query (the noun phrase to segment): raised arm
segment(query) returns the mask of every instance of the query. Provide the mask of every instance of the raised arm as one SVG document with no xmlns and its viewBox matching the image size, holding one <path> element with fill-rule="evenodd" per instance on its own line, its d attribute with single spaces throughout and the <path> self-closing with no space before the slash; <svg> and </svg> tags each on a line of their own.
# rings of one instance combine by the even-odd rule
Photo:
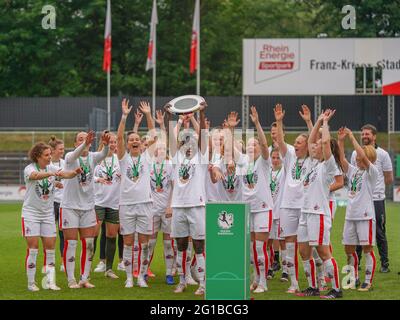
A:
<svg viewBox="0 0 400 320">
<path fill-rule="evenodd" d="M 347 128 L 345 128 L 345 131 L 351 142 L 358 156 L 368 169 L 371 164 L 371 163 L 367 157 L 363 149 L 359 144 L 357 140 L 354 136 L 351 130 Z"/>
<path fill-rule="evenodd" d="M 259 121 L 259 118 L 258 113 L 255 106 L 251 106 L 250 115 L 251 119 L 253 122 L 256 128 L 260 145 L 262 157 L 266 160 L 269 158 L 269 154 L 268 143 L 264 132 Z"/>
<path fill-rule="evenodd" d="M 347 134 L 344 127 L 341 127 L 338 131 L 338 142 L 339 150 L 340 160 L 343 170 L 345 174 L 348 172 L 349 164 L 345 156 L 344 149 L 344 142 Z"/>
<path fill-rule="evenodd" d="M 138 133 L 139 127 L 141 122 L 143 118 L 143 113 L 141 113 L 141 112 L 137 110 L 134 115 L 135 120 L 134 122 L 134 126 L 132 131 L 136 133 Z"/>
<path fill-rule="evenodd" d="M 207 107 L 207 103 L 205 101 L 200 103 L 200 110 L 199 108 L 200 116 L 200 132 L 198 136 L 198 145 L 202 154 L 205 154 L 207 151 L 207 147 L 208 141 L 207 137 L 202 137 L 202 136 L 205 131 L 206 127 L 205 112 L 205 108 Z"/>
<path fill-rule="evenodd" d="M 154 135 L 154 133 L 155 126 L 151 113 L 151 108 L 149 102 L 144 101 L 140 101 L 138 109 L 145 115 L 147 123 L 147 126 L 150 131 L 150 136 L 152 131 Z"/>
<path fill-rule="evenodd" d="M 309 154 L 312 154 L 311 150 L 312 146 L 312 145 L 316 143 L 318 139 L 319 130 L 321 127 L 323 123 L 324 113 L 324 111 L 323 111 L 318 118 L 310 133 L 308 140 L 308 148 Z"/>
<path fill-rule="evenodd" d="M 303 104 L 301 107 L 302 111 L 299 111 L 299 113 L 303 120 L 306 122 L 309 134 L 312 131 L 313 127 L 312 121 L 311 118 L 311 114 L 310 110 L 308 106 Z"/>
<path fill-rule="evenodd" d="M 330 136 L 329 126 L 328 123 L 335 113 L 335 110 L 331 110 L 329 109 L 325 111 L 323 119 L 322 132 L 322 148 L 323 152 L 324 160 L 328 160 L 332 155 L 332 152 L 330 144 L 331 137 Z"/>
<path fill-rule="evenodd" d="M 118 129 L 117 134 L 117 155 L 119 160 L 121 160 L 124 156 L 126 151 L 125 150 L 125 143 L 124 138 L 126 123 L 127 118 L 132 109 L 132 106 L 129 106 L 129 100 L 128 100 L 124 98 L 122 102 L 122 115 Z"/>
<path fill-rule="evenodd" d="M 102 134 L 101 138 L 101 142 L 104 147 L 103 147 L 101 151 L 93 153 L 93 158 L 95 165 L 99 163 L 106 158 L 107 155 L 109 151 L 109 148 L 110 134 L 104 131 Z"/>
<path fill-rule="evenodd" d="M 196 119 L 195 120 L 194 113 L 193 113 L 189 115 L 190 122 L 191 122 L 195 131 L 199 136 L 200 134 L 200 126 Z"/>
<path fill-rule="evenodd" d="M 277 104 L 274 109 L 274 112 L 275 120 L 277 124 L 277 141 L 281 155 L 282 155 L 284 158 L 286 154 L 288 149 L 286 144 L 284 140 L 283 125 L 283 120 L 285 113 L 283 109 L 281 104 Z"/>
</svg>

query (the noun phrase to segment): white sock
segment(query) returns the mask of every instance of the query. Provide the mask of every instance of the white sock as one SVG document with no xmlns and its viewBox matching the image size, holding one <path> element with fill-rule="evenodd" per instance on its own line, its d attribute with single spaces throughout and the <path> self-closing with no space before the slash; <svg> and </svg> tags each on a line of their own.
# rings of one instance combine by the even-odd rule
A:
<svg viewBox="0 0 400 320">
<path fill-rule="evenodd" d="M 316 268 L 314 259 L 309 259 L 311 260 L 307 260 L 303 261 L 304 270 L 309 286 L 309 287 L 316 288 L 317 288 L 316 279 Z"/>
<path fill-rule="evenodd" d="M 178 273 L 180 277 L 180 282 L 181 284 L 185 284 L 186 282 L 186 250 L 184 251 L 179 251 L 178 249 L 177 256 L 177 267 Z"/>
<path fill-rule="evenodd" d="M 92 261 L 93 257 L 94 243 L 94 238 L 84 238 L 80 240 L 82 245 L 81 252 L 81 280 L 86 281 L 88 280 L 90 274 Z"/>
<path fill-rule="evenodd" d="M 133 260 L 132 262 L 133 256 L 133 247 L 131 246 L 124 245 L 123 254 L 123 262 L 125 267 L 125 271 L 127 276 L 127 279 L 132 279 L 133 277 L 133 270 L 132 272 L 133 264 Z"/>
<path fill-rule="evenodd" d="M 151 238 L 148 243 L 149 249 L 149 266 L 148 266 L 149 268 L 152 261 L 154 252 L 154 251 L 156 244 L 157 238 L 153 239 Z"/>
<path fill-rule="evenodd" d="M 198 274 L 199 279 L 199 283 L 201 287 L 205 287 L 205 261 L 204 254 L 202 253 L 200 254 L 196 254 L 196 261 L 197 265 L 196 269 Z"/>
<path fill-rule="evenodd" d="M 172 240 L 164 240 L 164 257 L 166 269 L 166 275 L 172 275 L 172 270 L 174 259 L 174 253 L 172 244 Z"/>
<path fill-rule="evenodd" d="M 376 259 L 373 251 L 369 251 L 371 252 L 365 254 L 365 282 L 371 284 L 372 284 L 373 279 L 375 271 L 376 265 Z"/>
<path fill-rule="evenodd" d="M 45 263 L 46 267 L 55 267 L 55 249 L 49 250 L 51 249 L 47 249 L 46 251 L 45 249 L 45 254 L 46 258 L 45 259 Z"/>
<path fill-rule="evenodd" d="M 177 268 L 177 252 L 178 254 L 177 241 L 173 239 L 172 240 L 172 248 L 174 253 L 174 257 L 173 264 L 172 268 Z"/>
<path fill-rule="evenodd" d="M 326 274 L 327 277 L 333 280 L 331 282 L 332 284 L 332 288 L 336 290 L 337 292 L 340 288 L 339 277 L 338 266 L 336 261 L 332 256 L 332 258 L 325 261 L 324 262 L 324 266 Z"/>
<path fill-rule="evenodd" d="M 25 267 L 27 275 L 28 280 L 28 284 L 31 284 L 35 282 L 36 266 L 37 257 L 38 253 L 38 249 L 32 249 L 28 248 L 25 262 Z"/>
<path fill-rule="evenodd" d="M 318 281 L 325 283 L 324 275 L 323 262 L 318 253 L 315 247 L 312 248 L 313 252 L 313 256 L 315 263 L 317 271 L 317 277 Z"/>
<path fill-rule="evenodd" d="M 258 256 L 257 253 L 256 247 L 256 243 L 255 241 L 251 241 L 251 246 L 250 253 L 251 263 L 253 266 L 253 271 L 254 277 L 253 282 L 258 284 L 260 280 L 260 274 L 258 266 L 256 262 Z"/>
<path fill-rule="evenodd" d="M 358 256 L 356 252 L 351 253 L 353 254 L 348 254 L 347 257 L 348 265 L 352 266 L 354 267 L 355 275 L 356 280 L 359 279 L 358 268 L 358 262 L 359 264 Z"/>
<path fill-rule="evenodd" d="M 187 251 L 186 258 L 186 271 L 187 269 L 186 275 L 190 275 L 191 274 L 190 271 L 192 256 L 192 251 L 193 245 L 192 241 L 189 241 L 188 243 L 188 247 L 186 251 Z"/>
<path fill-rule="evenodd" d="M 138 271 L 139 267 L 138 263 L 139 257 L 139 245 L 138 236 L 136 232 L 134 235 L 133 258 L 133 271 L 139 272 Z"/>
<path fill-rule="evenodd" d="M 287 262 L 287 258 L 286 256 L 287 254 L 286 249 L 281 251 L 282 267 L 282 272 L 288 274 Z"/>
<path fill-rule="evenodd" d="M 76 280 L 74 274 L 75 270 L 75 262 L 76 254 L 77 240 L 65 240 L 64 245 L 64 250 L 63 254 L 64 260 L 64 266 L 68 281 L 68 282 Z"/>
<path fill-rule="evenodd" d="M 143 279 L 146 274 L 147 274 L 149 262 L 149 248 L 148 243 L 139 243 L 139 253 L 140 261 L 138 262 L 139 268 L 139 277 L 140 275 Z"/>
<path fill-rule="evenodd" d="M 254 260 L 257 264 L 259 270 L 260 276 L 259 285 L 266 287 L 266 277 L 268 269 L 268 260 L 267 243 L 263 241 L 256 240 L 256 245 L 257 259 Z"/>
<path fill-rule="evenodd" d="M 287 242 L 286 245 L 286 258 L 288 271 L 290 278 L 291 282 L 291 286 L 296 287 L 298 287 L 298 282 L 296 269 L 297 259 L 297 255 L 296 244 L 293 242 Z"/>
</svg>

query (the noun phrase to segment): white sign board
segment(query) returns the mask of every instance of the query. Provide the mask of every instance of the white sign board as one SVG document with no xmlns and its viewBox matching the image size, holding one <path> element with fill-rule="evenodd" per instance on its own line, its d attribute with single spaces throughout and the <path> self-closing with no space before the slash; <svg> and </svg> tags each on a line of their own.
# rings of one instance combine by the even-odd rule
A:
<svg viewBox="0 0 400 320">
<path fill-rule="evenodd" d="M 25 186 L 0 186 L 0 201 L 23 201 L 25 196 L 26 188 Z"/>
<path fill-rule="evenodd" d="M 400 202 L 400 186 L 394 186 L 393 191 L 393 201 L 396 202 Z"/>
<path fill-rule="evenodd" d="M 393 94 L 400 95 L 400 38 L 382 38 L 359 39 L 350 38 L 346 39 L 243 39 L 243 95 L 354 95 L 356 91 L 355 77 L 356 73 L 356 68 L 364 65 L 368 67 L 376 67 L 382 70 L 382 88 L 383 94 Z"/>
</svg>

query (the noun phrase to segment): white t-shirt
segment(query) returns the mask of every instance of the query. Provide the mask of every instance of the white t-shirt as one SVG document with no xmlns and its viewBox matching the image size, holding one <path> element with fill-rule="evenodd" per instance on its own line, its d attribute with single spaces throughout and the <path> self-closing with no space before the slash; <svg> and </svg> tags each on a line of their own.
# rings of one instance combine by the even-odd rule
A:
<svg viewBox="0 0 400 320">
<path fill-rule="evenodd" d="M 62 198 L 63 194 L 63 188 L 58 188 L 56 187 L 54 191 L 55 195 L 54 196 L 54 202 L 61 203 Z M 64 169 L 64 159 L 61 159 L 57 162 L 53 162 L 52 160 L 51 164 L 56 167 L 60 170 Z M 58 177 L 57 177 L 54 179 L 62 184 L 64 184 L 62 180 Z"/>
<path fill-rule="evenodd" d="M 119 162 L 120 164 L 121 176 L 120 205 L 128 205 L 152 202 L 152 197 L 150 183 L 150 172 L 151 160 L 147 151 L 146 151 L 136 158 L 126 152 L 123 158 Z"/>
<path fill-rule="evenodd" d="M 64 163 L 66 171 L 73 171 L 80 167 L 83 168 L 84 172 L 71 179 L 64 179 L 64 192 L 61 204 L 61 208 L 65 208 L 77 210 L 89 210 L 93 209 L 95 205 L 94 200 L 94 169 L 99 162 L 105 159 L 109 149 L 107 145 L 101 152 L 89 152 L 87 157 L 79 157 L 80 151 L 84 149 L 85 145 L 83 143 L 73 151 L 66 154 Z"/>
<path fill-rule="evenodd" d="M 207 174 L 206 182 L 205 187 L 206 189 L 207 201 L 214 202 L 219 201 L 218 188 L 217 184 L 214 184 L 211 179 L 210 174 Z M 221 155 L 217 153 L 213 153 L 212 158 L 210 161 L 210 165 L 214 165 L 219 162 L 220 158 L 221 160 Z"/>
<path fill-rule="evenodd" d="M 116 154 L 114 154 L 110 157 L 106 157 L 100 164 L 95 167 L 94 174 L 95 178 L 94 191 L 95 205 L 106 208 L 110 208 L 118 211 L 119 202 L 121 179 L 121 175 L 118 158 Z M 108 180 L 109 184 L 103 184 L 96 181 L 101 178 Z"/>
<path fill-rule="evenodd" d="M 243 195 L 243 190 L 242 174 L 243 170 L 241 168 L 245 163 L 246 159 L 245 155 L 241 154 L 236 165 L 235 173 L 233 175 L 229 175 L 227 169 L 227 165 L 224 161 L 224 158 L 222 158 L 214 165 L 219 168 L 224 176 L 224 179 L 218 181 L 215 184 L 217 188 L 217 193 L 219 198 L 218 201 L 242 201 Z"/>
<path fill-rule="evenodd" d="M 24 172 L 24 178 L 26 187 L 26 191 L 23 204 L 22 213 L 23 218 L 35 221 L 45 217 L 53 216 L 54 201 L 55 177 L 52 176 L 42 180 L 30 180 L 29 178 L 32 173 L 41 171 L 54 172 L 59 171 L 59 168 L 52 165 L 48 165 L 45 170 L 38 170 L 37 165 L 32 163 L 25 167 Z"/>
<path fill-rule="evenodd" d="M 331 184 L 337 168 L 334 156 L 332 154 L 329 159 L 321 162 L 317 160 L 312 160 L 305 177 L 303 181 L 304 198 L 301 212 L 310 213 L 331 216 L 329 205 L 329 188 Z"/>
<path fill-rule="evenodd" d="M 377 154 L 377 159 L 374 164 L 378 171 L 378 177 L 375 188 L 373 192 L 373 201 L 381 200 L 385 200 L 385 187 L 384 176 L 383 172 L 393 171 L 391 159 L 389 154 L 383 149 L 377 146 L 376 150 Z M 353 151 L 351 159 L 351 164 L 356 167 L 356 151 Z"/>
<path fill-rule="evenodd" d="M 281 204 L 281 208 L 301 209 L 303 204 L 303 179 L 308 171 L 310 166 L 310 158 L 300 159 L 296 158 L 295 152 L 288 150 L 283 158 L 283 165 L 285 169 L 286 173 L 285 185 L 284 187 L 285 193 Z"/>
<path fill-rule="evenodd" d="M 172 182 L 173 168 L 172 164 L 170 160 L 165 160 L 161 163 L 157 163 L 154 161 L 152 162 L 150 170 L 150 180 L 153 202 L 153 212 L 158 213 L 165 213 L 165 211 L 168 206 L 170 195 L 172 191 Z"/>
<path fill-rule="evenodd" d="M 336 162 L 336 168 L 335 173 L 330 185 L 333 185 L 331 184 L 335 183 L 335 177 L 339 176 L 343 176 L 343 173 L 339 166 L 338 166 Z M 334 201 L 336 200 L 335 191 L 329 193 L 329 201 Z"/>
<path fill-rule="evenodd" d="M 375 214 L 373 200 L 373 189 L 374 191 L 379 176 L 379 172 L 376 166 L 371 164 L 368 170 L 362 170 L 350 164 L 346 175 L 348 179 L 348 200 L 345 220 L 366 220 L 375 219 Z"/>
<path fill-rule="evenodd" d="M 279 169 L 275 171 L 273 169 L 271 165 L 270 172 L 270 187 L 273 200 L 274 204 L 273 211 L 273 219 L 279 219 L 280 217 L 280 208 L 283 197 L 284 191 L 284 186 L 286 177 L 286 173 L 284 168 L 283 166 Z"/>
<path fill-rule="evenodd" d="M 190 207 L 205 206 L 206 199 L 205 182 L 209 173 L 208 170 L 208 153 L 203 154 L 199 151 L 189 160 L 179 150 L 173 158 L 174 170 L 173 176 L 174 186 L 172 201 L 172 207 L 182 208 L 185 207 Z"/>
<path fill-rule="evenodd" d="M 251 162 L 247 156 L 245 163 L 242 170 L 243 196 L 243 201 L 250 203 L 250 212 L 259 212 L 268 211 L 273 209 L 273 201 L 271 192 L 270 187 L 270 159 L 266 160 L 260 155 L 255 163 Z"/>
</svg>

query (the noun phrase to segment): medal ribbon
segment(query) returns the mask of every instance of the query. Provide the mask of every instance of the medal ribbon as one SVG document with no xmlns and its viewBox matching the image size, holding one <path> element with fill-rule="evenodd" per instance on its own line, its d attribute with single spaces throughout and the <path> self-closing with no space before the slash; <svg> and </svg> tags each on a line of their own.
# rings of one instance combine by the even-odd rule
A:
<svg viewBox="0 0 400 320">
<path fill-rule="evenodd" d="M 139 154 L 138 160 L 136 164 L 135 163 L 132 158 L 132 173 L 133 177 L 138 177 L 139 175 L 139 169 L 141 157 Z"/>
<path fill-rule="evenodd" d="M 39 184 L 43 190 L 44 191 L 48 191 L 49 187 L 49 183 L 48 178 L 44 178 L 43 180 L 42 178 L 42 184 L 39 183 Z M 40 172 L 40 169 L 37 163 L 35 164 L 38 172 Z M 46 166 L 45 172 L 47 172 L 47 168 Z"/>
<path fill-rule="evenodd" d="M 154 172 L 156 179 L 156 185 L 157 187 L 161 187 L 161 184 L 163 176 L 162 172 L 163 174 L 164 160 L 161 165 L 159 173 L 157 173 L 156 166 L 155 162 L 153 165 Z"/>
</svg>

